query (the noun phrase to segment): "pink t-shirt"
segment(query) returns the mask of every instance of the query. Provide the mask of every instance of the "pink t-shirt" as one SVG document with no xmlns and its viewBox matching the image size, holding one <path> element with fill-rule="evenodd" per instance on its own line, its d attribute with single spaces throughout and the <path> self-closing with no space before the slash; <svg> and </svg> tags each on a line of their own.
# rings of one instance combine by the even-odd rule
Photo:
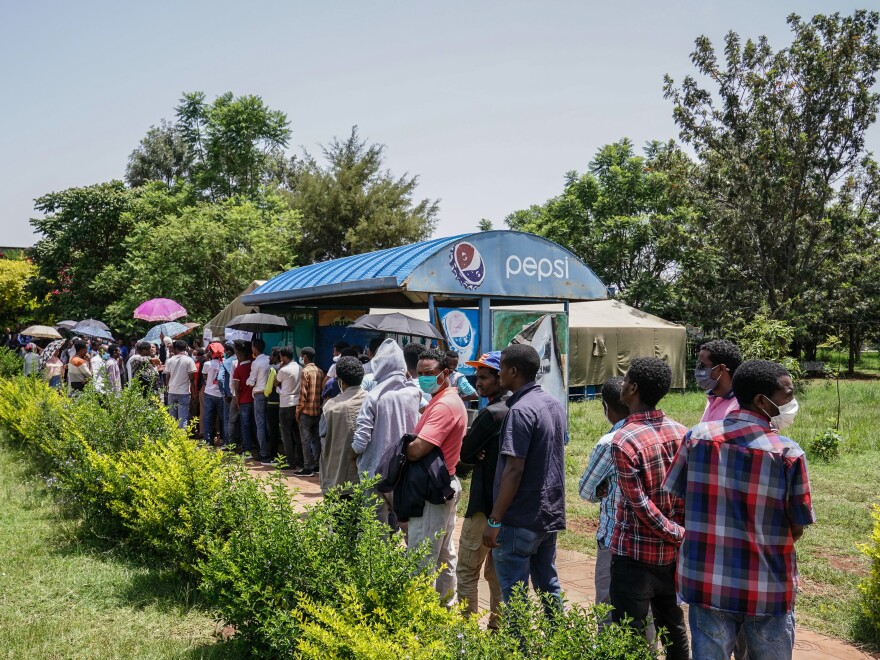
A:
<svg viewBox="0 0 880 660">
<path fill-rule="evenodd" d="M 739 404 L 736 398 L 731 391 L 727 397 L 717 396 L 709 394 L 706 406 L 700 422 L 720 421 L 726 418 L 730 412 L 740 408 Z"/>
<path fill-rule="evenodd" d="M 465 406 L 459 395 L 456 388 L 447 387 L 443 392 L 433 397 L 428 404 L 415 428 L 414 435 L 423 439 L 440 448 L 445 462 L 450 475 L 454 475 L 456 466 L 459 461 L 462 442 L 467 430 L 467 414 Z"/>
</svg>

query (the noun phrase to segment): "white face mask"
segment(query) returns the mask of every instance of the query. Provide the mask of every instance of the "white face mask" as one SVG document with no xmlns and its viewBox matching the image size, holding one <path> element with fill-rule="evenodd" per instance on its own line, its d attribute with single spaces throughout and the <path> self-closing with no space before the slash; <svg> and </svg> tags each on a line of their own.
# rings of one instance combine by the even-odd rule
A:
<svg viewBox="0 0 880 660">
<path fill-rule="evenodd" d="M 786 429 L 792 425 L 799 409 L 799 405 L 796 399 L 793 399 L 789 402 L 781 406 L 773 405 L 777 408 L 778 414 L 771 417 L 768 412 L 764 411 L 771 419 L 771 424 L 778 430 Z"/>
</svg>

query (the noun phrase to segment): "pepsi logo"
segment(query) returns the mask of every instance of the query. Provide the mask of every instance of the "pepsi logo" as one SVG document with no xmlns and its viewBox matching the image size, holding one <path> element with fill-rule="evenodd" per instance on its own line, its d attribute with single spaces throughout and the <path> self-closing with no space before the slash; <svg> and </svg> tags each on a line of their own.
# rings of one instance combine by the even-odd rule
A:
<svg viewBox="0 0 880 660">
<path fill-rule="evenodd" d="M 468 289 L 477 289 L 482 283 L 485 276 L 485 266 L 481 255 L 474 245 L 467 242 L 461 242 L 453 245 L 450 255 L 450 264 L 453 274 L 462 286 Z"/>
</svg>

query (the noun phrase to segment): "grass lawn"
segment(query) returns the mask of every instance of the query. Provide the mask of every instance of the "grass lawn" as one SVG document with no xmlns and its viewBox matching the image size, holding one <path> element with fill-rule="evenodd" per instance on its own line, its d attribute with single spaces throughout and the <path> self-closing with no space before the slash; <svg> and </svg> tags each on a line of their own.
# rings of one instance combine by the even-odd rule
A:
<svg viewBox="0 0 880 660">
<path fill-rule="evenodd" d="M 225 657 L 229 649 L 214 643 L 215 620 L 198 606 L 192 590 L 166 571 L 140 563 L 116 550 L 89 548 L 76 538 L 75 523 L 62 518 L 39 478 L 30 474 L 20 455 L 4 448 L 0 450 L 0 658 L 200 658 Z"/>
<path fill-rule="evenodd" d="M 870 640 L 870 633 L 864 629 L 859 613 L 858 583 L 869 569 L 868 559 L 857 550 L 856 543 L 868 543 L 871 533 L 870 506 L 880 502 L 880 436 L 877 430 L 880 423 L 880 381 L 841 381 L 841 433 L 845 440 L 840 460 L 830 465 L 813 460 L 809 462 L 814 507 L 818 521 L 797 545 L 802 590 L 797 605 L 798 623 L 832 636 L 862 642 Z M 568 530 L 560 538 L 560 546 L 595 555 L 595 532 L 599 508 L 580 499 L 577 491 L 578 482 L 595 442 L 608 428 L 598 400 L 572 404 L 570 411 L 571 439 L 566 456 Z M 789 435 L 806 449 L 815 435 L 835 422 L 838 395 L 833 381 L 812 381 L 799 396 L 800 412 Z M 660 405 L 669 416 L 688 426 L 695 424 L 702 414 L 706 396 L 699 392 L 668 395 Z"/>
</svg>

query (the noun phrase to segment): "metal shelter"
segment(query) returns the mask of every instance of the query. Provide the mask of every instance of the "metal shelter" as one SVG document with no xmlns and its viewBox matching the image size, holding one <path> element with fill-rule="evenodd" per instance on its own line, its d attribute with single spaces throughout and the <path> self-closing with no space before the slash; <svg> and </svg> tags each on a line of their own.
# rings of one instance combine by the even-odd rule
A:
<svg viewBox="0 0 880 660">
<path fill-rule="evenodd" d="M 606 287 L 587 265 L 562 246 L 536 235 L 508 230 L 495 230 L 435 239 L 365 254 L 356 255 L 296 268 L 279 275 L 242 297 L 241 302 L 248 306 L 259 306 L 262 311 L 282 315 L 306 308 L 321 310 L 361 309 L 365 307 L 408 308 L 429 308 L 431 322 L 436 323 L 436 307 L 479 308 L 479 345 L 481 353 L 492 350 L 492 307 L 547 303 L 563 303 L 567 314 L 569 302 L 606 299 Z"/>
</svg>

